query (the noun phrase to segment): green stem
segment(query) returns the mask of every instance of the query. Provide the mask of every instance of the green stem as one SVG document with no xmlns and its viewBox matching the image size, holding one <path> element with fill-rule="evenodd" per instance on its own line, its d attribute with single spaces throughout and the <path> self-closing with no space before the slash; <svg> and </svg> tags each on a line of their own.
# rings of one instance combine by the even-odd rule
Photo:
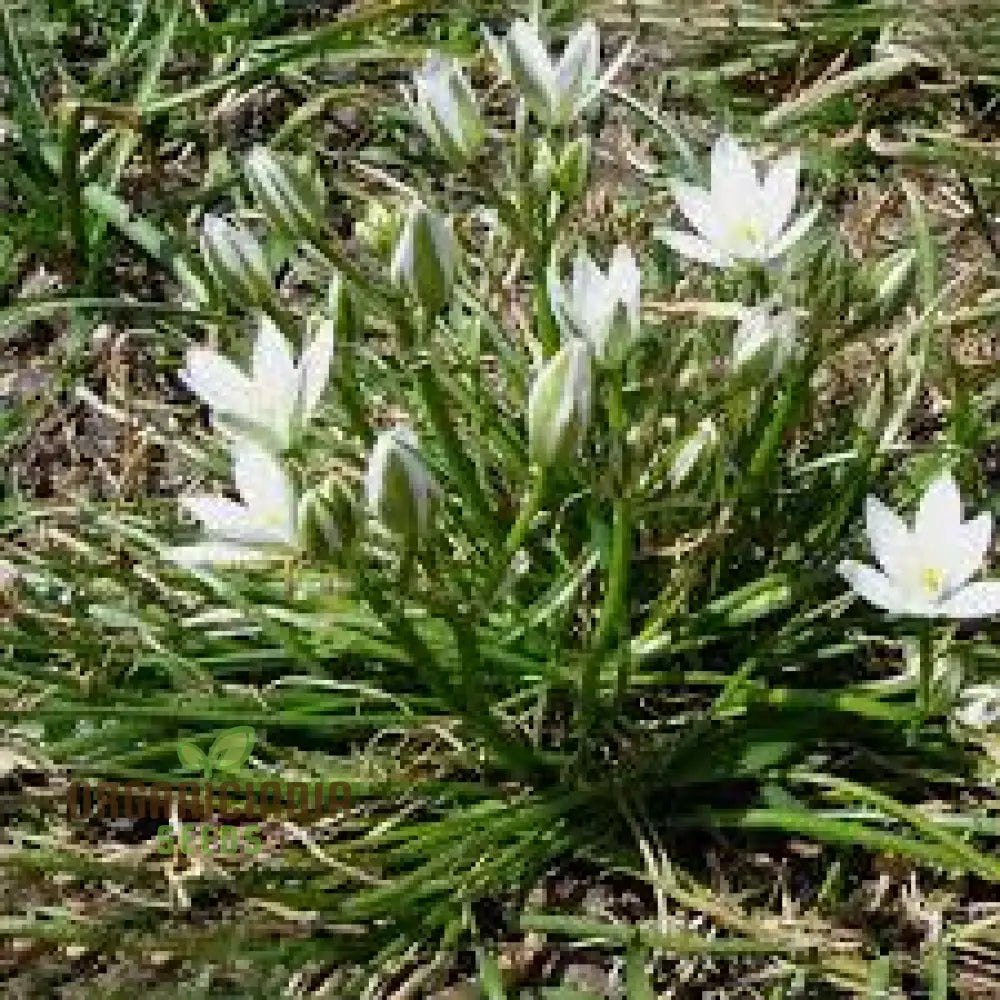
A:
<svg viewBox="0 0 1000 1000">
<path fill-rule="evenodd" d="M 491 605 L 509 569 L 511 561 L 523 544 L 531 525 L 543 502 L 547 485 L 544 469 L 539 469 L 522 503 L 517 519 L 511 528 L 503 545 L 502 557 L 498 559 L 483 591 L 486 596 L 485 605 Z"/>
<path fill-rule="evenodd" d="M 586 733 L 590 731 L 596 714 L 601 666 L 605 654 L 619 645 L 627 628 L 628 589 L 631 531 L 631 514 L 626 485 L 626 461 L 624 436 L 626 431 L 622 372 L 615 372 L 609 380 L 608 415 L 612 438 L 611 445 L 614 468 L 612 530 L 607 583 L 599 620 L 591 651 L 585 664 L 581 687 L 581 708 Z M 619 663 L 616 686 L 619 698 L 627 682 L 628 662 Z"/>
<path fill-rule="evenodd" d="M 417 371 L 417 386 L 435 432 L 444 450 L 449 467 L 465 498 L 472 507 L 479 528 L 489 540 L 499 544 L 493 510 L 479 481 L 476 468 L 463 451 L 461 442 L 452 422 L 438 381 L 430 365 L 426 361 L 419 364 Z"/>
<path fill-rule="evenodd" d="M 551 358 L 558 352 L 560 345 L 559 331 L 550 306 L 547 288 L 547 263 L 543 251 L 540 247 L 535 253 L 534 276 L 533 309 L 538 338 L 542 346 L 545 359 Z"/>
<path fill-rule="evenodd" d="M 918 709 L 921 723 L 927 719 L 931 711 L 933 670 L 933 636 L 931 623 L 929 619 L 921 623 L 919 635 L 919 672 Z"/>
<path fill-rule="evenodd" d="M 82 188 L 79 168 L 80 148 L 80 132 L 83 113 L 82 105 L 68 102 L 64 109 L 62 144 L 62 168 L 61 177 L 64 199 L 66 225 L 70 242 L 74 267 L 81 275 L 87 266 L 87 242 L 82 205 Z"/>
</svg>

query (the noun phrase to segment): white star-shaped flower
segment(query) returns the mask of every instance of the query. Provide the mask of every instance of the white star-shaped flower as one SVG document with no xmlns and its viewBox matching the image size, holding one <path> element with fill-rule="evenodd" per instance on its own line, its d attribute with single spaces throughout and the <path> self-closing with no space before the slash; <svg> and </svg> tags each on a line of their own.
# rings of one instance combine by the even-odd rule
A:
<svg viewBox="0 0 1000 1000">
<path fill-rule="evenodd" d="M 768 262 L 782 255 L 805 234 L 817 216 L 820 206 L 815 206 L 793 222 L 792 217 L 798 193 L 800 154 L 794 151 L 778 159 L 770 168 L 762 181 L 748 151 L 734 138 L 724 135 L 716 143 L 711 154 L 711 186 L 708 190 L 677 180 L 672 181 L 671 189 L 680 210 L 695 229 L 695 233 L 666 229 L 657 230 L 656 236 L 682 255 L 719 267 L 727 267 L 739 261 Z"/>
<path fill-rule="evenodd" d="M 190 496 L 180 498 L 181 507 L 203 524 L 205 540 L 194 544 L 169 548 L 165 553 L 166 558 L 183 565 L 238 564 L 258 562 L 287 557 L 298 550 L 297 509 L 295 490 L 283 466 L 273 455 L 250 440 L 238 439 L 232 446 L 233 478 L 243 503 L 219 496 Z"/>
<path fill-rule="evenodd" d="M 588 254 L 581 250 L 575 259 L 571 280 L 567 290 L 554 267 L 550 270 L 548 284 L 550 299 L 554 314 L 565 336 L 583 336 L 590 344 L 597 360 L 620 363 L 639 333 L 640 317 L 640 272 L 629 247 L 620 244 L 614 251 L 607 273 L 603 272 Z"/>
<path fill-rule="evenodd" d="M 241 434 L 248 431 L 262 433 L 269 442 L 282 449 L 289 446 L 295 434 L 315 413 L 328 380 L 334 348 L 334 323 L 324 320 L 297 365 L 288 342 L 270 318 L 261 315 L 258 336 L 254 346 L 250 373 L 246 374 L 230 360 L 210 349 L 195 346 L 188 351 L 186 368 L 181 372 L 181 380 L 212 409 L 213 422 Z"/>
<path fill-rule="evenodd" d="M 598 27 L 591 20 L 582 24 L 569 39 L 558 61 L 554 61 L 540 35 L 538 24 L 519 18 L 511 27 L 505 39 L 499 40 L 485 29 L 484 36 L 506 76 L 512 79 L 532 111 L 543 121 L 552 125 L 566 125 L 585 109 L 623 65 L 630 48 L 627 44 L 600 77 L 600 41 Z"/>
<path fill-rule="evenodd" d="M 944 472 L 929 485 L 921 501 L 912 528 L 873 495 L 866 500 L 866 533 L 881 570 L 849 559 L 840 563 L 838 570 L 855 592 L 873 604 L 892 613 L 915 616 L 960 619 L 980 618 L 1000 612 L 1000 581 L 968 582 L 983 566 L 992 536 L 992 516 L 986 512 L 969 521 L 963 521 L 958 487 L 950 474 Z"/>
</svg>

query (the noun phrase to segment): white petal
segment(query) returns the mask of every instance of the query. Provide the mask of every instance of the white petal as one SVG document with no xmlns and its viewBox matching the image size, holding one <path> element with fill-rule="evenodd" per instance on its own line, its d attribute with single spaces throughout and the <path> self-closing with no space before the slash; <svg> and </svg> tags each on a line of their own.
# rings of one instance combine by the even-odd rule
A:
<svg viewBox="0 0 1000 1000">
<path fill-rule="evenodd" d="M 875 496 L 869 496 L 866 501 L 866 531 L 873 553 L 884 571 L 892 578 L 899 579 L 905 574 L 908 563 L 908 553 L 914 548 L 910 532 L 905 522 Z"/>
<path fill-rule="evenodd" d="M 946 570 L 945 590 L 949 591 L 964 585 L 984 564 L 991 540 L 993 527 L 993 519 L 991 514 L 985 512 L 977 517 L 961 525 L 944 555 L 947 561 L 944 566 Z"/>
<path fill-rule="evenodd" d="M 245 531 L 249 516 L 247 507 L 241 504 L 226 498 L 213 496 L 188 496 L 179 498 L 180 507 L 200 522 L 207 533 L 231 539 L 239 538 Z"/>
<path fill-rule="evenodd" d="M 277 550 L 258 549 L 237 544 L 220 541 L 198 543 L 190 545 L 172 547 L 164 550 L 163 555 L 168 560 L 183 566 L 191 567 L 209 565 L 239 565 L 262 562 L 277 558 L 283 557 L 283 553 Z"/>
<path fill-rule="evenodd" d="M 570 312 L 579 332 L 585 335 L 592 343 L 603 342 L 607 339 L 615 304 L 608 286 L 608 280 L 590 256 L 581 250 L 574 263 L 571 288 Z"/>
<path fill-rule="evenodd" d="M 620 243 L 614 250 L 608 273 L 608 284 L 617 300 L 625 306 L 633 336 L 637 332 L 639 324 L 641 286 L 641 275 L 635 259 L 629 247 Z"/>
<path fill-rule="evenodd" d="M 623 69 L 631 53 L 633 46 L 633 39 L 628 39 L 616 55 L 607 65 L 603 73 L 588 85 L 577 101 L 572 113 L 575 115 L 581 111 L 603 91 L 607 88 Z"/>
<path fill-rule="evenodd" d="M 851 560 L 845 560 L 838 565 L 837 571 L 848 583 L 854 592 L 876 606 L 892 613 L 901 613 L 908 610 L 907 601 L 887 576 L 870 566 Z"/>
<path fill-rule="evenodd" d="M 718 249 L 707 242 L 691 234 L 673 230 L 656 230 L 655 236 L 681 255 L 718 267 L 726 267 L 730 263 L 729 258 Z"/>
<path fill-rule="evenodd" d="M 253 350 L 253 368 L 254 390 L 257 394 L 256 404 L 263 418 L 259 422 L 267 424 L 283 444 L 287 443 L 290 419 L 296 405 L 298 392 L 298 378 L 291 346 L 272 318 L 262 315 L 256 341 Z"/>
<path fill-rule="evenodd" d="M 302 355 L 299 366 L 299 383 L 301 416 L 303 420 L 308 420 L 313 416 L 328 382 L 335 344 L 335 324 L 333 320 L 324 320 L 320 324 L 315 336 Z"/>
<path fill-rule="evenodd" d="M 556 85 L 563 111 L 568 115 L 596 78 L 599 66 L 599 34 L 594 22 L 586 22 L 570 38 L 555 70 Z"/>
<path fill-rule="evenodd" d="M 252 418 L 253 412 L 251 381 L 232 362 L 213 351 L 195 346 L 188 351 L 186 368 L 180 373 L 181 380 L 210 407 L 221 412 Z"/>
<path fill-rule="evenodd" d="M 233 475 L 236 486 L 247 505 L 250 515 L 258 525 L 274 531 L 278 537 L 292 545 L 295 537 L 295 503 L 293 487 L 282 466 L 275 457 L 255 443 L 247 440 L 240 440 L 233 445 Z"/>
<path fill-rule="evenodd" d="M 719 218 L 716 207 L 709 192 L 690 184 L 675 180 L 670 182 L 670 189 L 679 208 L 694 228 L 709 242 L 713 244 L 724 242 L 724 221 Z"/>
<path fill-rule="evenodd" d="M 761 196 L 762 207 L 767 221 L 766 230 L 766 239 L 769 244 L 778 238 L 788 223 L 797 198 L 800 167 L 800 155 L 798 151 L 793 151 L 777 160 L 771 167 L 762 185 Z"/>
<path fill-rule="evenodd" d="M 812 226 L 822 206 L 818 204 L 800 216 L 784 233 L 781 237 L 768 248 L 768 260 L 782 255 L 796 243 Z"/>
<path fill-rule="evenodd" d="M 940 613 L 950 618 L 963 619 L 979 618 L 1000 614 L 1000 581 L 984 581 L 969 584 L 939 606 Z"/>
<path fill-rule="evenodd" d="M 960 525 L 962 516 L 961 499 L 957 484 L 949 472 L 944 472 L 937 476 L 928 486 L 921 500 L 915 519 L 915 533 L 919 536 L 934 536 L 944 531 L 951 535 Z"/>
<path fill-rule="evenodd" d="M 526 100 L 542 115 L 551 114 L 557 101 L 556 73 L 548 53 L 538 34 L 537 27 L 520 18 L 512 26 L 507 38 L 507 53 L 511 74 Z"/>
<path fill-rule="evenodd" d="M 759 183 L 758 176 L 751 157 L 739 141 L 729 135 L 721 135 L 713 146 L 711 157 L 711 189 L 731 187 L 756 187 Z"/>
<path fill-rule="evenodd" d="M 749 153 L 735 138 L 724 134 L 715 143 L 711 156 L 711 192 L 717 215 L 724 229 L 742 220 L 757 220 L 761 206 L 759 177 Z"/>
</svg>

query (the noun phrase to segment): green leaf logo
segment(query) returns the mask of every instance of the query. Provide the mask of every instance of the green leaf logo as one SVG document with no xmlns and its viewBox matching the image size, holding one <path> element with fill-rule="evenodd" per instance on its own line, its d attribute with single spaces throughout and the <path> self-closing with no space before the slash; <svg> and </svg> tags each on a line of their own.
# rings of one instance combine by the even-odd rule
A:
<svg viewBox="0 0 1000 1000">
<path fill-rule="evenodd" d="M 255 730 L 249 726 L 238 726 L 220 733 L 206 754 L 193 742 L 185 740 L 178 741 L 178 756 L 184 770 L 201 770 L 206 780 L 210 779 L 214 770 L 235 771 L 248 759 L 255 740 Z"/>
</svg>

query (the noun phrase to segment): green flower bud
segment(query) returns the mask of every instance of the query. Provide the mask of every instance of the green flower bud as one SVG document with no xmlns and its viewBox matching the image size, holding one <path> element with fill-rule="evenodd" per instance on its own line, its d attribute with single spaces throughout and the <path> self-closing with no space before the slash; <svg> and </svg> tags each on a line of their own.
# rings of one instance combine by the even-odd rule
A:
<svg viewBox="0 0 1000 1000">
<path fill-rule="evenodd" d="M 590 346 L 583 340 L 575 337 L 568 340 L 559 352 L 546 363 L 538 375 L 531 389 L 528 406 L 529 451 L 531 459 L 544 467 L 568 460 L 581 444 L 590 422 L 593 384 L 593 355 Z"/>
<path fill-rule="evenodd" d="M 538 194 L 544 196 L 548 194 L 552 187 L 553 178 L 557 167 L 556 160 L 550 144 L 545 138 L 540 138 L 536 141 L 532 169 L 532 184 Z"/>
<path fill-rule="evenodd" d="M 573 202 L 580 197 L 586 188 L 588 179 L 591 146 L 589 136 L 585 134 L 565 145 L 560 155 L 554 179 L 555 187 L 567 201 Z"/>
<path fill-rule="evenodd" d="M 460 161 L 470 158 L 477 152 L 485 137 L 485 130 L 474 93 L 456 62 L 433 54 L 414 78 L 416 96 L 409 98 L 410 107 L 415 119 L 428 137 L 446 157 Z"/>
<path fill-rule="evenodd" d="M 203 223 L 200 244 L 203 259 L 207 268 L 215 280 L 237 303 L 245 306 L 263 308 L 273 300 L 275 292 L 273 279 L 262 248 L 252 234 L 241 226 L 231 224 L 214 215 L 206 215 Z"/>
<path fill-rule="evenodd" d="M 274 153 L 265 146 L 256 146 L 248 156 L 245 167 L 246 179 L 257 206 L 273 226 L 291 239 L 307 241 L 313 240 L 323 230 L 325 213 L 325 193 L 321 179 L 302 164 Z"/>
<path fill-rule="evenodd" d="M 392 265 L 393 282 L 408 287 L 421 306 L 431 315 L 437 315 L 447 304 L 452 294 L 458 249 L 449 222 L 430 210 L 419 201 L 412 206 L 397 244 Z"/>
<path fill-rule="evenodd" d="M 390 261 L 402 229 L 402 221 L 398 213 L 381 202 L 372 200 L 368 203 L 363 217 L 355 222 L 354 232 L 358 242 L 366 248 L 376 257 L 384 261 Z"/>
<path fill-rule="evenodd" d="M 432 501 L 437 494 L 438 488 L 417 449 L 417 438 L 410 428 L 402 426 L 383 431 L 378 437 L 370 455 L 365 481 L 366 500 L 371 510 L 388 529 L 411 541 L 423 537 L 429 526 Z"/>
<path fill-rule="evenodd" d="M 303 548 L 309 555 L 318 558 L 328 558 L 338 552 L 350 547 L 356 532 L 356 520 L 351 501 L 339 480 L 332 478 L 305 492 L 299 501 L 298 510 L 299 534 Z"/>
</svg>

